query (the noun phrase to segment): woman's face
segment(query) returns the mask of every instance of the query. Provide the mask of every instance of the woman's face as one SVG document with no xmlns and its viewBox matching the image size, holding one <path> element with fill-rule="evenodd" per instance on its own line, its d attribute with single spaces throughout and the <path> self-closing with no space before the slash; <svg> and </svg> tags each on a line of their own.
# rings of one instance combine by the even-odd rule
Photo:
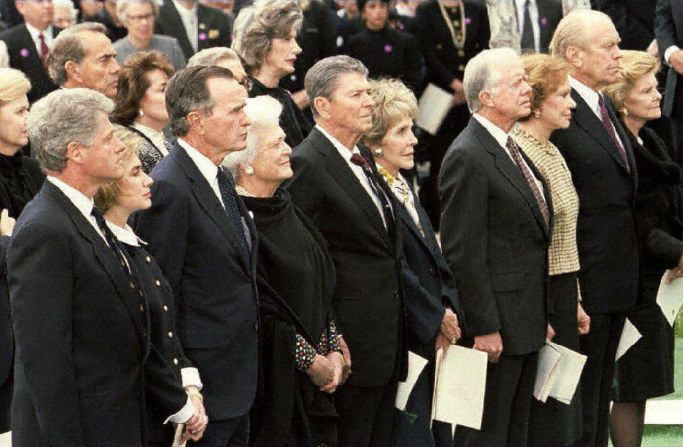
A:
<svg viewBox="0 0 683 447">
<path fill-rule="evenodd" d="M 630 118 L 643 121 L 647 121 L 660 118 L 661 114 L 660 103 L 661 95 L 657 89 L 657 80 L 654 72 L 651 72 L 636 81 L 626 94 L 624 101 L 624 106 Z"/>
<path fill-rule="evenodd" d="M 145 75 L 150 84 L 139 104 L 141 110 L 145 116 L 163 126 L 169 123 L 169 118 L 165 104 L 165 93 L 169 78 L 166 73 L 158 69 L 154 69 Z"/>
<path fill-rule="evenodd" d="M 285 180 L 289 179 L 293 174 L 290 163 L 291 148 L 285 141 L 285 132 L 277 125 L 271 125 L 260 130 L 260 134 L 257 138 L 257 143 L 256 156 L 251 165 L 254 171 L 253 175 L 254 179 L 267 184 L 279 184 Z"/>
<path fill-rule="evenodd" d="M 152 37 L 154 29 L 155 19 L 154 10 L 151 4 L 148 2 L 143 3 L 139 2 L 130 2 L 126 9 L 126 27 L 130 36 L 137 40 L 147 41 Z"/>
<path fill-rule="evenodd" d="M 374 153 L 377 148 L 373 148 L 373 154 L 377 162 L 386 169 L 393 175 L 396 175 L 400 169 L 412 169 L 414 165 L 414 147 L 418 142 L 412 131 L 413 121 L 410 117 L 405 117 L 390 126 L 381 142 L 382 155 L 378 157 Z"/>
<path fill-rule="evenodd" d="M 364 5 L 363 16 L 367 27 L 372 30 L 381 30 L 385 25 L 389 16 L 389 8 L 387 3 L 379 0 L 370 0 Z"/>
<path fill-rule="evenodd" d="M 539 105 L 540 118 L 534 118 L 534 114 L 532 114 L 532 119 L 539 119 L 549 130 L 561 129 L 565 129 L 569 127 L 572 115 L 572 110 L 577 106 L 571 96 L 571 88 L 567 79 L 556 91 L 547 96 L 543 102 Z"/>
<path fill-rule="evenodd" d="M 153 181 L 142 169 L 140 160 L 136 155 L 131 155 L 125 162 L 123 177 L 118 182 L 118 192 L 114 206 L 121 207 L 130 213 L 150 208 L 152 204 L 151 195 L 151 186 Z"/>
<path fill-rule="evenodd" d="M 3 103 L 0 107 L 0 149 L 3 149 L 2 153 L 13 154 L 28 143 L 28 131 L 27 124 L 29 104 L 26 94 L 14 100 Z"/>
<path fill-rule="evenodd" d="M 296 71 L 294 65 L 298 56 L 302 51 L 295 39 L 297 35 L 296 30 L 291 30 L 289 36 L 285 38 L 273 38 L 271 41 L 271 48 L 264 58 L 263 65 L 269 67 L 269 69 L 275 71 L 280 78 L 281 78 Z"/>
</svg>

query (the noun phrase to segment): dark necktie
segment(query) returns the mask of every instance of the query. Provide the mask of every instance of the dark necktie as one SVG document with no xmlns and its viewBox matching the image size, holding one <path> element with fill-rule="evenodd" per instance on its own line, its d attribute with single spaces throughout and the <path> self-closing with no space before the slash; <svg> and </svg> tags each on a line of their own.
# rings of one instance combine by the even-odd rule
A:
<svg viewBox="0 0 683 447">
<path fill-rule="evenodd" d="M 517 145 L 511 137 L 508 137 L 506 145 L 514 162 L 521 171 L 532 192 L 533 195 L 536 200 L 542 215 L 546 228 L 549 226 L 549 210 L 544 197 L 539 188 L 533 175 L 528 166 L 524 162 L 519 149 Z"/>
<path fill-rule="evenodd" d="M 530 0 L 526 0 L 524 8 L 524 18 L 522 34 L 521 39 L 521 50 L 535 50 L 535 42 L 533 28 L 531 19 L 530 14 Z"/>
<path fill-rule="evenodd" d="M 217 175 L 218 184 L 225 210 L 229 220 L 235 231 L 242 247 L 247 254 L 247 258 L 249 258 L 249 246 L 243 223 L 241 214 L 238 207 L 235 195 L 236 195 L 235 189 L 232 180 L 223 170 L 219 168 Z"/>
<path fill-rule="evenodd" d="M 380 202 L 382 209 L 382 213 L 384 217 L 385 225 L 388 232 L 393 226 L 393 218 L 388 200 L 382 189 L 374 176 L 368 160 L 360 154 L 354 153 L 351 158 L 351 162 L 361 167 L 370 184 L 371 189 Z"/>
<path fill-rule="evenodd" d="M 630 172 L 627 155 L 624 148 L 617 137 L 615 128 L 613 123 L 611 119 L 603 97 L 600 93 L 598 102 L 600 110 L 601 117 L 601 121 L 603 125 L 621 156 L 626 166 L 626 167 Z"/>
<path fill-rule="evenodd" d="M 46 68 L 47 66 L 47 61 L 49 53 L 49 49 L 46 43 L 45 38 L 43 33 L 40 33 L 38 37 L 39 38 L 40 48 L 40 57 L 41 61 Z"/>
<path fill-rule="evenodd" d="M 91 212 L 94 217 L 109 247 L 114 253 L 126 273 L 130 275 L 129 265 L 118 240 L 107 225 L 103 216 L 100 210 L 94 207 Z"/>
</svg>

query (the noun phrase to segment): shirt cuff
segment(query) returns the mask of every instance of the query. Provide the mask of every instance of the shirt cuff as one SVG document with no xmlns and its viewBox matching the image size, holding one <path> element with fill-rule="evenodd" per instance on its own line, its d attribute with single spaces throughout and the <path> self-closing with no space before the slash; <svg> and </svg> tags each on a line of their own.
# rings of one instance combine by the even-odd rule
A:
<svg viewBox="0 0 683 447">
<path fill-rule="evenodd" d="M 669 64 L 669 60 L 672 54 L 680 49 L 678 46 L 674 45 L 672 45 L 665 50 L 664 54 L 664 58 L 667 64 Z"/>
<path fill-rule="evenodd" d="M 203 385 L 199 375 L 198 369 L 194 367 L 181 368 L 182 384 L 183 388 L 187 388 L 189 386 L 193 386 L 197 387 L 200 392 L 203 387 Z"/>
<path fill-rule="evenodd" d="M 169 422 L 177 424 L 185 423 L 192 417 L 195 412 L 194 406 L 189 396 L 188 397 L 187 402 L 183 408 L 179 411 L 173 415 L 167 418 L 164 422 L 165 425 Z"/>
</svg>

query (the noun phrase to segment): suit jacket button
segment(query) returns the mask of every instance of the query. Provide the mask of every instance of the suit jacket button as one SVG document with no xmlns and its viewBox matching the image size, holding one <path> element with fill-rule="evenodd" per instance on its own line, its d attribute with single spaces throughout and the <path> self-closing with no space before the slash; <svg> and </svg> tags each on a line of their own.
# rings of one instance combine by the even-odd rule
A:
<svg viewBox="0 0 683 447">
<path fill-rule="evenodd" d="M 158 280 L 155 280 L 155 285 L 158 287 L 162 286 L 161 285 L 161 284 L 160 280 L 156 279 Z"/>
<path fill-rule="evenodd" d="M 140 312 L 144 313 L 144 305 L 142 304 L 140 304 Z"/>
<path fill-rule="evenodd" d="M 168 312 L 169 309 L 167 305 L 164 305 L 163 308 L 164 312 Z"/>
<path fill-rule="evenodd" d="M 131 281 L 130 283 L 129 281 L 129 286 L 131 289 L 135 289 L 135 284 Z"/>
<path fill-rule="evenodd" d="M 147 263 L 151 263 L 151 259 L 150 256 L 146 256 L 145 260 Z"/>
<path fill-rule="evenodd" d="M 174 365 L 176 365 L 176 367 L 179 363 L 178 359 L 176 358 L 174 358 L 173 361 Z"/>
<path fill-rule="evenodd" d="M 173 333 L 169 331 L 168 333 L 168 337 L 171 338 L 173 338 Z"/>
</svg>

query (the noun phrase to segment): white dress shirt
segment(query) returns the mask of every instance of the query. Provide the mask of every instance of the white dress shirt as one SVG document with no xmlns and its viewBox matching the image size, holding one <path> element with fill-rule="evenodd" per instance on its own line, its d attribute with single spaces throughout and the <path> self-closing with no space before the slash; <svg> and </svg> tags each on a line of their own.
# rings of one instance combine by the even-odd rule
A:
<svg viewBox="0 0 683 447">
<path fill-rule="evenodd" d="M 478 113 L 474 113 L 473 118 L 477 120 L 492 136 L 510 158 L 514 165 L 517 166 L 517 165 L 507 147 L 508 138 L 512 138 L 509 133 L 507 133 L 487 119 Z M 543 184 L 537 177 L 533 170 L 529 166 L 523 156 L 521 159 L 524 164 L 531 174 L 539 190 L 545 199 L 545 194 Z"/>
<path fill-rule="evenodd" d="M 147 244 L 139 238 L 128 225 L 124 228 L 118 226 L 107 220 L 107 225 L 117 239 L 125 244 L 132 246 L 139 247 Z M 181 368 L 182 382 L 183 389 L 189 386 L 196 386 L 200 391 L 203 385 L 199 377 L 198 371 L 195 367 Z M 169 422 L 176 423 L 183 423 L 190 419 L 194 413 L 194 407 L 188 395 L 187 402 L 183 408 L 175 414 L 166 419 L 165 423 Z"/>
<path fill-rule="evenodd" d="M 75 188 L 61 180 L 53 176 L 47 176 L 47 180 L 60 189 L 72 203 L 82 214 L 106 243 L 106 239 L 99 226 L 95 218 L 92 214 L 92 210 L 94 207 L 93 199 L 88 197 Z"/>
<path fill-rule="evenodd" d="M 602 115 L 600 111 L 599 102 L 600 94 L 591 88 L 570 76 L 569 79 L 570 85 L 588 105 L 602 123 Z M 615 128 L 614 133 L 620 145 L 624 148 L 623 142 Z"/>
<path fill-rule="evenodd" d="M 133 122 L 132 127 L 140 132 L 147 137 L 162 154 L 165 158 L 169 153 L 168 149 L 166 148 L 165 139 L 163 133 L 155 130 L 149 127 L 144 125 L 137 122 Z"/>
<path fill-rule="evenodd" d="M 333 145 L 347 164 L 353 173 L 372 200 L 376 207 L 384 225 L 386 228 L 386 223 L 380 199 L 376 195 L 362 167 L 357 165 L 351 161 L 352 154 L 360 154 L 358 147 L 354 145 L 352 152 L 335 138 L 326 131 L 320 126 L 316 124 L 316 127 Z"/>
<path fill-rule="evenodd" d="M 540 37 L 539 14 L 537 0 L 530 0 L 529 11 L 534 37 L 534 46 L 536 52 L 540 52 Z M 520 37 L 521 38 L 523 32 L 524 24 L 525 5 L 527 0 L 515 0 L 517 19 L 518 26 Z"/>
<path fill-rule="evenodd" d="M 218 167 L 208 158 L 181 138 L 178 138 L 177 142 L 186 152 L 187 154 L 192 160 L 208 183 L 223 207 L 225 208 L 219 187 L 217 178 L 218 172 Z"/>
<path fill-rule="evenodd" d="M 190 9 L 185 8 L 178 0 L 172 0 L 175 7 L 178 12 L 185 29 L 186 33 L 191 45 L 196 52 L 198 48 L 198 15 L 196 2 L 194 3 L 192 8 Z"/>
<path fill-rule="evenodd" d="M 28 23 L 25 23 L 27 29 L 35 45 L 38 54 L 40 57 L 40 41 L 39 37 L 42 32 Z M 53 32 L 52 25 L 49 25 L 42 33 L 44 37 L 45 42 L 49 50 L 51 50 L 53 45 Z"/>
</svg>

